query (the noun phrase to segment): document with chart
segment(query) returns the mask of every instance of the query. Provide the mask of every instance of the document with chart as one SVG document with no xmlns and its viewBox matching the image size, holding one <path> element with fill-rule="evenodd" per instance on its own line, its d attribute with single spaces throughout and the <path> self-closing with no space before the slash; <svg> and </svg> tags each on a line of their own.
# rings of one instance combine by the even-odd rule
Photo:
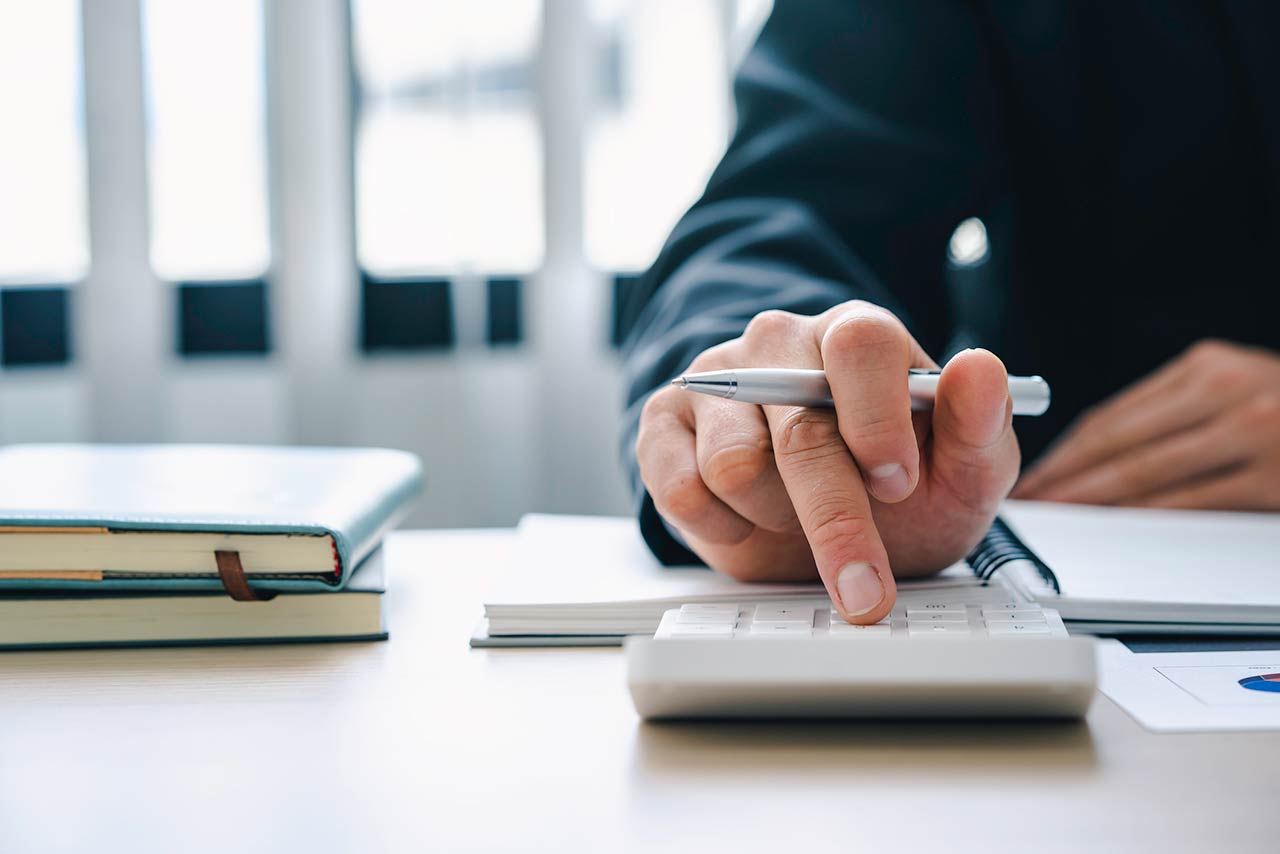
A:
<svg viewBox="0 0 1280 854">
<path fill-rule="evenodd" d="M 1272 650 L 1247 649 L 1207 652 L 1167 651 L 1135 652 L 1116 639 L 1098 642 L 1099 688 L 1147 729 L 1160 732 L 1230 730 L 1280 730 L 1280 648 Z"/>
</svg>

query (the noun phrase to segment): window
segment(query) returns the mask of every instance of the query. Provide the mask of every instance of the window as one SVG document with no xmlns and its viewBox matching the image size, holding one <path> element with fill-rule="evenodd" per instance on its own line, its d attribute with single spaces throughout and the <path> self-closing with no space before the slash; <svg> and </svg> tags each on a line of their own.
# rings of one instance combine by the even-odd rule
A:
<svg viewBox="0 0 1280 854">
<path fill-rule="evenodd" d="M 472 296 L 489 301 L 491 343 L 519 343 L 519 311 L 521 278 L 540 267 L 544 253 L 542 155 L 535 103 L 535 54 L 540 34 L 540 0 L 478 0 L 462 4 L 446 0 L 352 0 L 354 53 L 359 101 L 355 145 L 357 259 L 362 271 L 361 345 L 366 351 L 435 349 L 454 345 L 454 303 Z M 488 278 L 483 294 L 477 287 Z"/>
<path fill-rule="evenodd" d="M 695 199 L 724 149 L 730 127 L 730 105 L 726 95 L 731 67 L 727 57 L 725 3 L 683 0 L 590 0 L 591 28 L 595 35 L 596 93 L 586 140 L 585 186 L 586 248 L 589 261 L 598 269 L 617 272 L 644 270 L 652 262 L 677 219 Z"/>
<path fill-rule="evenodd" d="M 148 186 L 151 194 L 151 267 L 160 278 L 178 284 L 177 317 L 177 351 L 185 356 L 265 353 L 268 348 L 265 275 L 270 263 L 266 169 L 265 67 L 262 52 L 262 0 L 145 0 L 143 7 L 143 67 L 146 73 Z"/>
<path fill-rule="evenodd" d="M 156 274 L 169 281 L 249 278 L 264 275 L 269 263 L 266 176 L 262 0 L 220 0 L 216 3 L 192 3 L 187 0 L 145 0 L 144 31 L 148 132 L 148 155 L 152 226 L 151 257 Z"/>
<path fill-rule="evenodd" d="M 697 198 L 727 145 L 733 117 L 730 93 L 733 69 L 752 43 L 773 5 L 769 0 L 741 0 L 732 4 L 701 0 L 589 0 L 597 85 L 593 94 L 592 117 L 586 132 L 584 194 L 586 256 L 595 268 L 611 275 L 613 290 L 612 344 L 618 346 L 629 332 L 628 302 L 640 276 L 652 263 L 678 219 Z"/>
<path fill-rule="evenodd" d="M 353 0 L 354 57 L 361 102 L 356 135 L 356 208 L 357 254 L 361 268 L 379 278 L 426 273 L 527 273 L 539 267 L 544 252 L 541 151 L 535 109 L 535 51 L 539 37 L 540 7 L 538 0 Z"/>
<path fill-rule="evenodd" d="M 217 3 L 192 3 L 187 0 L 144 0 L 144 29 L 152 267 L 159 277 L 179 284 L 177 350 L 184 355 L 260 353 L 267 351 L 265 275 L 270 261 L 266 164 L 265 91 L 262 0 L 221 0 Z"/>
<path fill-rule="evenodd" d="M 0 0 L 0 114 L 6 118 L 0 137 L 0 290 L 0 359 L 6 365 L 58 363 L 68 358 L 66 285 L 83 278 L 88 266 L 88 251 L 79 5 L 75 0 L 53 0 L 34 4 L 18 0 Z"/>
<path fill-rule="evenodd" d="M 5 132 L 0 135 L 0 281 L 21 282 L 42 281 L 69 282 L 83 277 L 88 263 L 86 219 L 85 172 L 78 1 L 60 0 L 31 4 L 22 0 L 0 0 L 0 115 L 5 116 Z"/>
</svg>

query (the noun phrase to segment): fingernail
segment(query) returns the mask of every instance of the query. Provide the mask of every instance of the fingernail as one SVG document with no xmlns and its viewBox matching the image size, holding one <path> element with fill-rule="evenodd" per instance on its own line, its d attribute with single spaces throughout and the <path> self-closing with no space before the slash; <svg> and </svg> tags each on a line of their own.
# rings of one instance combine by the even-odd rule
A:
<svg viewBox="0 0 1280 854">
<path fill-rule="evenodd" d="M 842 568 L 837 577 L 836 585 L 842 608 L 846 615 L 853 617 L 867 613 L 879 606 L 886 594 L 878 573 L 867 563 L 851 563 Z"/>
<path fill-rule="evenodd" d="M 870 486 L 875 497 L 884 502 L 895 502 L 905 499 L 909 493 L 910 487 L 910 482 L 908 474 L 903 466 L 897 463 L 889 463 L 869 470 Z"/>
</svg>

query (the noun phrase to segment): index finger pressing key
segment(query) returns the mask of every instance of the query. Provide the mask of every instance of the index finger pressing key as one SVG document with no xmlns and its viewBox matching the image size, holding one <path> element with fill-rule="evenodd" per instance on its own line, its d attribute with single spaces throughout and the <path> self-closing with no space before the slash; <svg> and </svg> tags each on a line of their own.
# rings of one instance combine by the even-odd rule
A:
<svg viewBox="0 0 1280 854">
<path fill-rule="evenodd" d="M 841 436 L 834 413 L 804 408 L 769 406 L 764 408 L 774 443 L 775 460 L 782 479 L 810 545 L 820 575 L 833 602 L 848 621 L 864 624 L 877 622 L 891 610 L 896 590 L 885 549 L 874 524 L 870 504 L 859 470 Z"/>
</svg>

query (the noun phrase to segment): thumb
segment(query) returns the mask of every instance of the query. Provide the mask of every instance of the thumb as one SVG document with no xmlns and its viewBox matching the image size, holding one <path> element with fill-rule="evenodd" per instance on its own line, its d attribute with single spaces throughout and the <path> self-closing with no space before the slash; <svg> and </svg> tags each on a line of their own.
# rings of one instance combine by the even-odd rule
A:
<svg viewBox="0 0 1280 854">
<path fill-rule="evenodd" d="M 929 476 L 934 486 L 945 488 L 959 505 L 976 514 L 993 514 L 1016 480 L 1020 463 L 1020 453 L 1012 425 L 1012 403 L 1009 396 L 1007 372 L 1002 362 L 988 350 L 974 349 L 956 354 L 942 370 L 935 398 L 929 454 Z"/>
</svg>

